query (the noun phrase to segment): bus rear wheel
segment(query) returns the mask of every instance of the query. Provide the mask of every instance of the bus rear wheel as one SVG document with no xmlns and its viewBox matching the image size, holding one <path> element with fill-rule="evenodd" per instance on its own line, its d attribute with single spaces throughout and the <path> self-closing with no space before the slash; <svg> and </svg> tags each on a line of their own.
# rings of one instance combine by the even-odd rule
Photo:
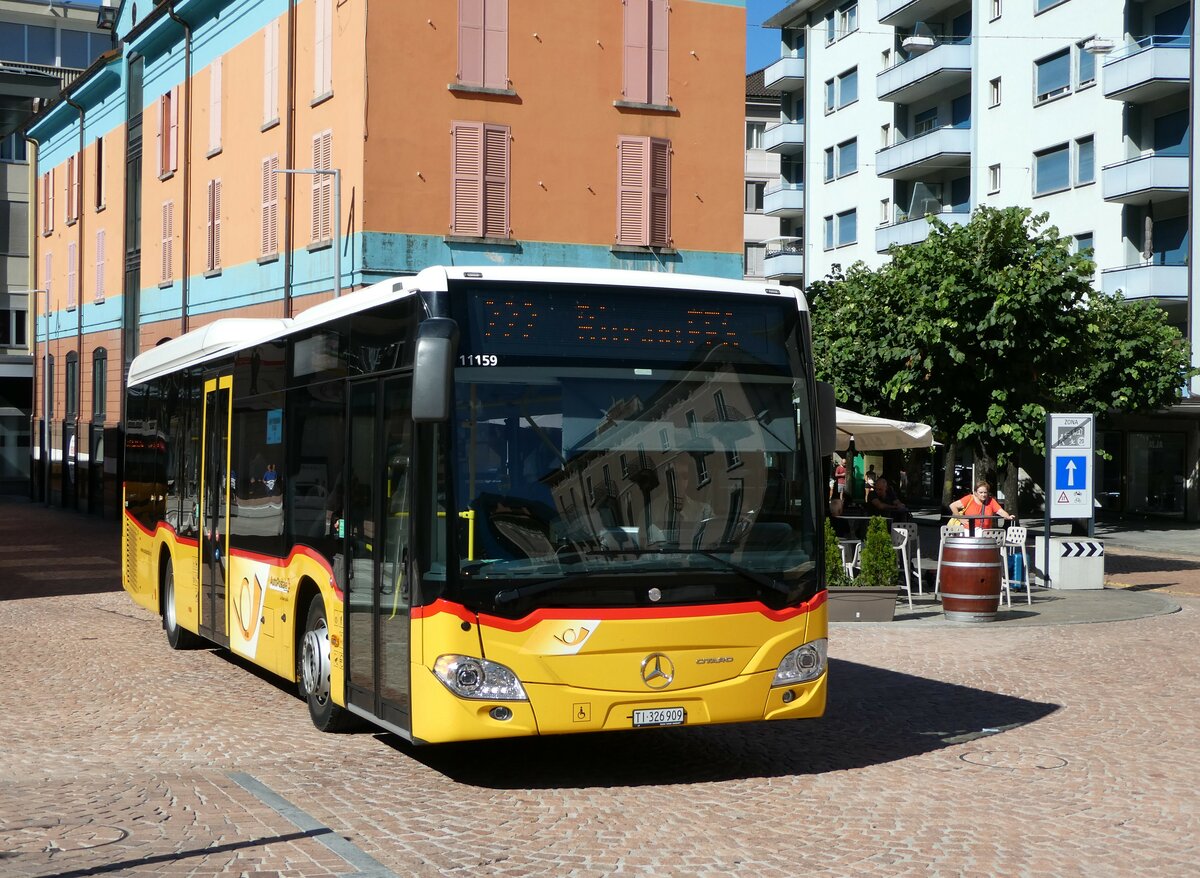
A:
<svg viewBox="0 0 1200 878">
<path fill-rule="evenodd" d="M 317 596 L 310 604 L 298 659 L 297 674 L 299 693 L 307 700 L 312 721 L 319 730 L 329 732 L 342 731 L 350 726 L 348 711 L 333 702 L 331 695 L 331 667 L 329 630 L 323 600 Z"/>
<path fill-rule="evenodd" d="M 195 649 L 202 645 L 203 641 L 199 636 L 181 626 L 177 619 L 173 566 L 169 560 L 165 566 L 162 596 L 163 626 L 166 633 L 169 646 L 174 650 Z"/>
</svg>

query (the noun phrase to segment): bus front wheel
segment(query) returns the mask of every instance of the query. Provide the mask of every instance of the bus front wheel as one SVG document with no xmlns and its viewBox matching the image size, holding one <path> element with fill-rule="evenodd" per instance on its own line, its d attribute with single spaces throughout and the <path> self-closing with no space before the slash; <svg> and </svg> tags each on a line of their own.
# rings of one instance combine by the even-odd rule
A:
<svg viewBox="0 0 1200 878">
<path fill-rule="evenodd" d="M 196 649 L 203 644 L 199 636 L 181 626 L 178 621 L 176 610 L 176 598 L 174 590 L 175 580 L 173 570 L 173 564 L 168 560 L 165 566 L 162 594 L 163 627 L 166 633 L 169 646 L 174 650 Z"/>
<path fill-rule="evenodd" d="M 333 703 L 330 686 L 331 670 L 329 630 L 323 600 L 319 596 L 310 603 L 298 661 L 297 677 L 300 694 L 307 700 L 313 724 L 320 730 L 329 732 L 340 731 L 348 726 L 347 710 Z"/>
</svg>

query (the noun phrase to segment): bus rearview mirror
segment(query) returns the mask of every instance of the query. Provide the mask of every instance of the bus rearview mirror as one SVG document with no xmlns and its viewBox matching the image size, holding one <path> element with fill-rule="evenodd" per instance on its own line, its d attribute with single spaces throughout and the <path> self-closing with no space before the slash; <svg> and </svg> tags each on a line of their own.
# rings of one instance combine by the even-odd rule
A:
<svg viewBox="0 0 1200 878">
<path fill-rule="evenodd" d="M 816 381 L 818 442 L 821 457 L 830 457 L 836 449 L 837 437 L 835 388 L 832 383 Z"/>
<path fill-rule="evenodd" d="M 447 421 L 450 416 L 451 385 L 459 335 L 456 322 L 447 318 L 428 318 L 419 325 L 413 378 L 412 415 L 414 422 L 421 423 Z"/>
</svg>

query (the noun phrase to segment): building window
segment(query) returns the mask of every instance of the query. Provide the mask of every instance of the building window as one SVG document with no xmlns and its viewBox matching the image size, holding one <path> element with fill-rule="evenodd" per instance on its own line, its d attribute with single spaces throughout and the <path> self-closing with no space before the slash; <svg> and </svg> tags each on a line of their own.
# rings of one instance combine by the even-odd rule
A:
<svg viewBox="0 0 1200 878">
<path fill-rule="evenodd" d="M 173 235 L 174 201 L 165 201 L 162 206 L 160 283 L 169 285 L 173 280 Z"/>
<path fill-rule="evenodd" d="M 669 103 L 667 91 L 668 31 L 669 9 L 667 0 L 624 0 L 624 98 L 629 102 L 665 105 Z M 488 0 L 486 1 L 506 8 L 508 0 Z M 481 2 L 479 0 L 459 0 L 464 4 Z"/>
<path fill-rule="evenodd" d="M 451 228 L 454 235 L 476 237 L 509 238 L 509 193 L 510 131 L 509 127 L 475 122 L 454 122 L 452 128 L 452 180 L 453 190 Z"/>
<path fill-rule="evenodd" d="M 881 70 L 886 70 L 891 67 L 892 53 L 892 49 L 884 49 L 881 53 Z"/>
<path fill-rule="evenodd" d="M 95 277 L 94 303 L 102 303 L 105 298 L 106 240 L 106 232 L 103 228 L 96 232 Z"/>
<path fill-rule="evenodd" d="M 220 179 L 213 179 L 208 182 L 207 205 L 207 222 L 206 272 L 216 272 L 220 270 L 222 264 L 221 255 L 221 192 L 222 184 Z"/>
<path fill-rule="evenodd" d="M 621 136 L 618 141 L 618 166 L 617 243 L 646 246 L 670 246 L 671 166 L 671 145 L 669 140 L 656 138 Z"/>
<path fill-rule="evenodd" d="M 178 105 L 179 91 L 177 86 L 161 96 L 158 103 L 158 130 L 156 136 L 156 152 L 158 176 L 163 179 L 174 172 L 177 168 L 178 140 Z"/>
<path fill-rule="evenodd" d="M 332 93 L 332 39 L 333 35 L 332 16 L 332 0 L 315 0 L 314 7 L 315 20 L 314 35 L 314 101 Z"/>
<path fill-rule="evenodd" d="M 764 205 L 765 182 L 753 181 L 747 181 L 745 185 L 745 192 L 746 196 L 745 207 L 745 213 L 762 213 Z"/>
<path fill-rule="evenodd" d="M 833 112 L 836 107 L 836 95 L 835 80 L 831 79 L 825 82 L 825 109 L 826 113 Z"/>
<path fill-rule="evenodd" d="M 836 177 L 834 148 L 831 147 L 824 150 L 824 178 L 826 182 L 832 181 Z"/>
<path fill-rule="evenodd" d="M 991 21 L 1000 18 L 1002 14 L 1002 0 L 991 0 Z"/>
<path fill-rule="evenodd" d="M 729 417 L 728 408 L 724 396 L 723 391 L 716 390 L 713 397 L 717 419 L 720 423 L 729 421 Z"/>
<path fill-rule="evenodd" d="M 80 179 L 81 169 L 80 154 L 68 157 L 67 166 L 67 176 L 65 192 L 65 214 L 64 218 L 67 225 L 72 225 L 78 220 L 80 209 L 81 183 Z"/>
<path fill-rule="evenodd" d="M 1041 12 L 1068 1 L 1066 0 L 1036 0 L 1036 12 Z"/>
<path fill-rule="evenodd" d="M 990 107 L 995 107 L 1000 105 L 1001 101 L 1001 77 L 990 80 Z"/>
<path fill-rule="evenodd" d="M 94 204 L 96 211 L 103 210 L 106 204 L 105 197 L 105 181 L 104 164 L 105 158 L 104 137 L 97 137 L 95 144 Z"/>
<path fill-rule="evenodd" d="M 1040 104 L 1053 98 L 1070 92 L 1070 50 L 1067 48 L 1035 61 L 1035 104 Z"/>
<path fill-rule="evenodd" d="M 766 122 L 746 122 L 746 149 L 763 149 L 763 140 L 766 128 Z"/>
<path fill-rule="evenodd" d="M 666 452 L 671 450 L 670 430 L 667 428 L 660 428 L 659 434 L 661 450 Z"/>
<path fill-rule="evenodd" d="M 765 258 L 766 248 L 765 244 L 744 244 L 744 276 L 749 277 L 765 277 Z"/>
<path fill-rule="evenodd" d="M 834 248 L 835 235 L 834 234 L 834 217 L 831 215 L 823 218 L 823 246 L 825 250 L 830 250 Z"/>
<path fill-rule="evenodd" d="M 841 74 L 837 77 L 838 99 L 838 109 L 858 100 L 858 80 L 857 67 Z"/>
<path fill-rule="evenodd" d="M 1069 164 L 1069 148 L 1067 143 L 1034 154 L 1034 195 L 1041 195 L 1063 190 L 1070 186 Z"/>
<path fill-rule="evenodd" d="M 857 239 L 857 214 L 856 210 L 851 210 L 837 214 L 837 246 L 844 246 L 850 244 L 855 243 Z"/>
<path fill-rule="evenodd" d="M 96 423 L 103 423 L 107 414 L 107 351 L 103 348 L 98 348 L 93 353 L 92 388 L 92 421 Z"/>
<path fill-rule="evenodd" d="M 1089 136 L 1075 141 L 1076 154 L 1075 159 L 1075 185 L 1083 185 L 1093 183 L 1095 179 L 1094 138 Z"/>
<path fill-rule="evenodd" d="M 27 328 L 28 314 L 26 309 L 10 308 L 0 309 L 0 347 L 27 348 Z"/>
<path fill-rule="evenodd" d="M 1094 237 L 1094 233 L 1090 231 L 1074 235 L 1075 251 L 1078 254 L 1091 256 L 1094 250 L 1093 241 Z"/>
<path fill-rule="evenodd" d="M 840 143 L 837 147 L 837 176 L 840 178 L 857 172 L 857 138 Z"/>
<path fill-rule="evenodd" d="M 27 162 L 27 148 L 25 138 L 14 133 L 0 140 L 0 161 L 11 162 Z"/>
<path fill-rule="evenodd" d="M 1095 72 L 1096 60 L 1094 55 L 1085 49 L 1085 45 L 1089 40 L 1084 40 L 1076 43 L 1076 56 L 1077 62 L 1076 67 L 1077 89 L 1095 83 Z"/>
<path fill-rule="evenodd" d="M 891 124 L 882 124 L 880 131 L 881 136 L 880 139 L 880 144 L 881 148 L 886 148 L 890 145 L 891 131 Z"/>
<path fill-rule="evenodd" d="M 890 198 L 885 198 L 881 200 L 880 204 L 879 225 L 888 225 L 891 221 L 891 202 Z"/>
<path fill-rule="evenodd" d="M 999 192 L 1001 185 L 1001 164 L 994 164 L 988 167 L 989 194 L 993 194 Z"/>
<path fill-rule="evenodd" d="M 710 479 L 710 475 L 708 470 L 706 457 L 704 453 L 693 453 L 696 466 L 697 476 L 697 486 L 703 486 L 709 483 Z"/>
<path fill-rule="evenodd" d="M 76 308 L 78 303 L 78 248 L 76 242 L 67 242 L 67 301 L 66 306 L 68 310 Z"/>
<path fill-rule="evenodd" d="M 74 419 L 78 414 L 79 390 L 79 365 L 77 352 L 72 351 L 67 354 L 65 377 L 65 392 L 66 414 L 67 419 Z"/>
<path fill-rule="evenodd" d="M 278 104 L 279 84 L 279 20 L 271 21 L 264 30 L 263 100 L 263 112 L 262 125 L 266 127 L 278 122 L 279 118 Z"/>
<path fill-rule="evenodd" d="M 838 38 L 843 37 L 852 32 L 858 30 L 858 2 L 853 2 L 842 7 L 837 13 L 838 29 Z"/>
<path fill-rule="evenodd" d="M 694 439 L 699 438 L 699 429 L 697 416 L 695 410 L 688 410 L 685 414 L 685 420 L 690 437 Z"/>
<path fill-rule="evenodd" d="M 332 241 L 333 222 L 341 220 L 332 217 L 332 193 L 333 183 L 332 174 L 312 174 L 312 188 L 311 243 L 315 244 Z M 332 170 L 331 144 L 332 130 L 327 130 L 314 136 L 312 143 L 312 168 L 318 170 Z"/>
<path fill-rule="evenodd" d="M 41 176 L 41 230 L 44 237 L 53 232 L 54 227 L 55 191 L 55 168 L 50 170 Z"/>
<path fill-rule="evenodd" d="M 222 115 L 223 61 L 222 57 L 217 57 L 210 66 L 209 139 L 209 156 L 221 151 L 222 145 Z"/>
<path fill-rule="evenodd" d="M 916 114 L 913 119 L 914 133 L 914 137 L 928 133 L 934 130 L 938 125 L 938 109 L 934 107 Z"/>
<path fill-rule="evenodd" d="M 272 257 L 278 254 L 278 186 L 279 176 L 278 172 L 279 161 L 278 154 L 262 159 L 262 189 L 260 235 L 260 257 Z"/>
<path fill-rule="evenodd" d="M 837 35 L 836 20 L 834 13 L 830 13 L 825 20 L 825 38 L 826 45 L 832 44 L 835 40 Z"/>
</svg>

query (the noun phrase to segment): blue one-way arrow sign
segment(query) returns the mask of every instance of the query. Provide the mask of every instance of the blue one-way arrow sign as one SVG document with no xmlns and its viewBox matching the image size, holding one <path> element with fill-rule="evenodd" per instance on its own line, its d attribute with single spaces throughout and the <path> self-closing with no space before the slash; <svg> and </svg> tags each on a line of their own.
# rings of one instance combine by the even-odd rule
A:
<svg viewBox="0 0 1200 878">
<path fill-rule="evenodd" d="M 1087 466 L 1088 458 L 1084 456 L 1056 456 L 1055 461 L 1055 473 L 1054 490 L 1084 490 L 1087 485 Z"/>
</svg>

